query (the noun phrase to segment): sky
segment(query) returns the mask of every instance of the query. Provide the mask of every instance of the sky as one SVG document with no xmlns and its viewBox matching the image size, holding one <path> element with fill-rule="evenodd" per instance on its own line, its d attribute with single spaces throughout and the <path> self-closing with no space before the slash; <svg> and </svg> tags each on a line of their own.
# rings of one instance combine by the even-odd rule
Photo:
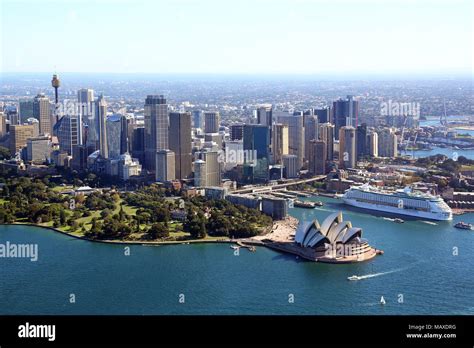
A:
<svg viewBox="0 0 474 348">
<path fill-rule="evenodd" d="M 94 0 L 0 0 L 1 36 L 0 72 L 78 72 L 137 73 L 259 74 L 404 73 L 408 74 L 439 73 L 473 73 L 473 0 L 353 0 Z"/>
</svg>

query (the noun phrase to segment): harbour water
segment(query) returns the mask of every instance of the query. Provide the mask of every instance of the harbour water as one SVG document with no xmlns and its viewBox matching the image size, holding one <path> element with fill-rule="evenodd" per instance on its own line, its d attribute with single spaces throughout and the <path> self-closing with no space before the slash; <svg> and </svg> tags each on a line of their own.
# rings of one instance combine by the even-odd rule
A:
<svg viewBox="0 0 474 348">
<path fill-rule="evenodd" d="M 417 158 L 427 157 L 439 154 L 445 155 L 450 158 L 454 158 L 456 156 L 463 156 L 469 159 L 474 159 L 474 150 L 470 149 L 466 150 L 462 149 L 457 149 L 450 147 L 440 148 L 442 147 L 434 147 L 430 150 L 412 151 L 401 151 L 401 155 L 408 155 Z M 439 119 L 439 117 L 428 117 L 427 120 L 420 121 L 420 126 L 441 126 Z M 471 129 L 453 128 L 458 134 L 468 134 L 474 137 L 474 130 Z M 467 117 L 465 116 L 448 116 L 448 122 L 453 122 L 466 121 Z"/>
<path fill-rule="evenodd" d="M 363 236 L 374 246 L 385 251 L 384 255 L 364 263 L 341 265 L 322 264 L 305 261 L 261 247 L 255 253 L 242 249 L 237 257 L 228 244 L 212 244 L 161 246 L 130 246 L 130 256 L 125 256 L 124 245 L 111 245 L 75 239 L 46 229 L 24 226 L 0 226 L 0 243 L 37 243 L 39 248 L 38 261 L 32 262 L 28 259 L 0 258 L 0 314 L 305 314 L 474 314 L 474 231 L 458 230 L 452 226 L 459 221 L 474 223 L 474 214 L 456 216 L 452 222 L 410 221 L 398 224 L 379 216 L 344 206 L 338 200 L 316 197 L 308 200 L 322 200 L 326 204 L 313 210 L 297 208 L 291 209 L 291 214 L 301 220 L 322 219 L 333 211 L 342 210 L 345 219 L 363 228 Z M 354 275 L 363 276 L 360 281 L 348 281 L 347 277 Z M 383 306 L 379 303 L 382 295 L 387 303 Z"/>
<path fill-rule="evenodd" d="M 405 151 L 400 151 L 400 154 L 406 156 L 404 155 L 410 156 L 417 159 L 420 158 L 432 156 L 439 154 L 441 154 L 453 159 L 456 157 L 464 156 L 465 157 L 472 160 L 474 159 L 474 150 L 456 149 L 449 147 L 442 148 L 438 147 L 434 147 L 429 150 Z"/>
</svg>

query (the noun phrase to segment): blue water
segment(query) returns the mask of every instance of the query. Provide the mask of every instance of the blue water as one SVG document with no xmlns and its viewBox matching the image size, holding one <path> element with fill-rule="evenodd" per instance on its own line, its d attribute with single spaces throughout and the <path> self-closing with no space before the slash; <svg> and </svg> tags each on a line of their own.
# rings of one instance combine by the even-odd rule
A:
<svg viewBox="0 0 474 348">
<path fill-rule="evenodd" d="M 455 218 L 454 222 L 437 222 L 433 225 L 420 221 L 407 221 L 403 224 L 397 224 L 373 215 L 356 211 L 340 205 L 339 201 L 322 198 L 326 203 L 324 207 L 312 210 L 297 208 L 291 209 L 291 215 L 303 220 L 318 218 L 321 222 L 330 212 L 343 209 L 345 219 L 363 228 L 365 237 L 376 247 L 384 250 L 385 254 L 365 263 L 342 265 L 333 265 L 308 262 L 261 247 L 254 253 L 242 249 L 237 257 L 229 245 L 206 244 L 151 247 L 145 246 L 131 246 L 131 256 L 124 256 L 124 246 L 95 243 L 76 239 L 40 228 L 23 226 L 0 226 L 0 243 L 39 243 L 39 260 L 33 263 L 28 259 L 0 258 L 0 314 L 474 314 L 474 232 L 455 229 L 452 224 L 461 220 L 474 223 L 474 213 Z M 377 275 L 358 281 L 348 281 L 347 276 L 355 275 Z M 385 307 L 378 304 L 382 295 L 386 301 Z M 459 256 L 453 256 L 453 247 L 458 247 Z M 70 294 L 74 294 L 76 302 L 70 304 Z M 288 301 L 290 293 L 294 295 L 294 304 Z M 397 303 L 399 294 L 403 294 L 403 303 Z M 184 295 L 185 303 L 179 303 L 180 294 Z"/>
<path fill-rule="evenodd" d="M 400 151 L 400 155 L 407 155 L 411 156 L 415 158 L 420 158 L 432 156 L 439 154 L 446 155 L 447 157 L 452 158 L 463 156 L 469 159 L 474 159 L 474 150 L 453 149 L 449 147 L 445 148 L 434 147 L 434 148 L 430 150 L 412 151 Z"/>
</svg>

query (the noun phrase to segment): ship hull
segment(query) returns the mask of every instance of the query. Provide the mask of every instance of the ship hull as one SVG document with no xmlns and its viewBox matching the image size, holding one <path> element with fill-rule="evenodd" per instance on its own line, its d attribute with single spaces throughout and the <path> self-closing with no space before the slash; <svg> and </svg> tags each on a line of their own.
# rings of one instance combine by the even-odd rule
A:
<svg viewBox="0 0 474 348">
<path fill-rule="evenodd" d="M 411 211 L 407 209 L 402 209 L 388 206 L 384 205 L 372 204 L 358 201 L 354 199 L 350 199 L 344 197 L 343 200 L 345 204 L 359 208 L 363 209 L 383 212 L 403 216 L 408 216 L 422 219 L 426 219 L 440 221 L 448 221 L 452 220 L 452 214 L 445 216 L 440 213 L 435 213 L 419 211 Z"/>
</svg>

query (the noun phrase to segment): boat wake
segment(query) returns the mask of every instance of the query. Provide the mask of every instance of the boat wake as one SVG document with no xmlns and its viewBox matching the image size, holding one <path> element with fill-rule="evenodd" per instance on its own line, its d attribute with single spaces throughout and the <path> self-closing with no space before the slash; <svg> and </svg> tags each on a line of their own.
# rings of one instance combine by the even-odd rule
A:
<svg viewBox="0 0 474 348">
<path fill-rule="evenodd" d="M 348 278 L 348 279 L 354 277 L 356 278 L 350 280 L 361 280 L 368 279 L 385 275 L 402 271 L 407 269 L 408 267 L 405 268 L 401 268 L 388 271 L 384 272 L 380 272 L 366 275 L 358 276 L 353 276 Z"/>
<path fill-rule="evenodd" d="M 430 221 L 420 221 L 423 223 L 431 225 L 439 225 L 437 223 Z"/>
</svg>

